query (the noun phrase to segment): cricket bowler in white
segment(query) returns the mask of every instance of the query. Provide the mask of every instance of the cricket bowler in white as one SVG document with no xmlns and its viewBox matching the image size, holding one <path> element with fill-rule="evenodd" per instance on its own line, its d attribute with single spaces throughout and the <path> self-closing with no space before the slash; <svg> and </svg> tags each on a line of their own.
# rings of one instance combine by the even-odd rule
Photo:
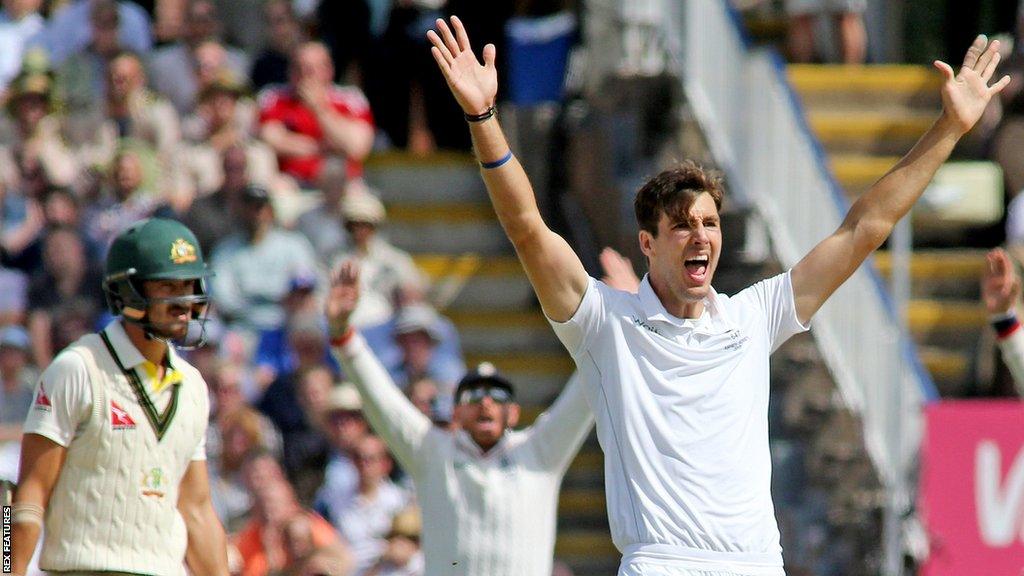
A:
<svg viewBox="0 0 1024 576">
<path fill-rule="evenodd" d="M 716 293 L 711 285 L 722 247 L 719 212 L 723 189 L 719 180 L 690 162 L 658 175 L 642 187 L 635 200 L 641 248 L 650 266 L 637 295 L 615 290 L 590 277 L 568 244 L 543 223 L 526 173 L 511 152 L 494 113 L 497 80 L 494 45 L 484 46 L 482 66 L 474 55 L 463 23 L 453 16 L 450 25 L 440 18 L 429 35 L 434 57 L 469 124 L 481 172 L 497 214 L 554 329 L 579 366 L 605 455 L 606 494 L 613 541 L 623 556 L 618 574 L 634 576 L 775 576 L 785 574 L 771 495 L 768 435 L 769 355 L 790 336 L 806 329 L 814 313 L 884 240 L 915 202 L 960 139 L 978 121 L 992 97 L 1008 85 L 1008 76 L 989 86 L 999 60 L 998 43 L 979 36 L 971 46 L 958 73 L 945 63 L 934 62 L 943 76 L 941 115 L 914 148 L 853 205 L 842 225 L 787 272 L 758 283 L 731 297 Z"/>
</svg>

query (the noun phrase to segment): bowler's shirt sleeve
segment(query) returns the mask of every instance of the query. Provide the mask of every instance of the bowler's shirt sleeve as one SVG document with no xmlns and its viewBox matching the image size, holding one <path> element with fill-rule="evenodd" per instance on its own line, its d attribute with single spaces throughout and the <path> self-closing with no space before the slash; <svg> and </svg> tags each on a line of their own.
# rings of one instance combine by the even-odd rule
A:
<svg viewBox="0 0 1024 576">
<path fill-rule="evenodd" d="M 771 278 L 766 279 L 751 286 L 738 294 L 736 298 L 748 298 L 764 315 L 768 339 L 771 343 L 772 353 L 793 335 L 809 330 L 809 325 L 805 325 L 800 322 L 797 315 L 791 277 L 791 273 L 788 271 Z"/>
<path fill-rule="evenodd" d="M 85 423 L 92 409 L 92 397 L 87 368 L 79 353 L 66 352 L 59 355 L 40 377 L 36 387 L 33 403 L 26 418 L 23 432 L 41 435 L 64 447 L 69 446 L 80 426 Z"/>
<path fill-rule="evenodd" d="M 577 358 L 589 348 L 607 315 L 605 305 L 608 296 L 607 292 L 613 290 L 594 278 L 589 278 L 588 286 L 578 307 L 571 318 L 564 322 L 558 322 L 548 318 L 550 324 L 559 339 L 573 358 Z"/>
</svg>

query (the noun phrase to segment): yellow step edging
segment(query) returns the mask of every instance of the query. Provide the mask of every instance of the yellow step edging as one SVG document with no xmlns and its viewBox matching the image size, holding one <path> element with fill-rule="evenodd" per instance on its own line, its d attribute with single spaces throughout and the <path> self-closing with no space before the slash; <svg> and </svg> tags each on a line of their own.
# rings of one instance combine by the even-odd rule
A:
<svg viewBox="0 0 1024 576">
<path fill-rule="evenodd" d="M 568 353 L 556 352 L 525 352 L 523 353 L 467 353 L 465 357 L 467 365 L 475 366 L 483 362 L 491 362 L 500 372 L 517 373 L 540 373 L 561 376 L 568 378 L 576 367 Z"/>
<path fill-rule="evenodd" d="M 938 93 L 942 83 L 941 76 L 930 67 L 906 65 L 807 65 L 796 64 L 787 66 L 787 73 L 791 83 L 798 92 L 882 92 L 886 94 L 904 94 L 921 92 Z"/>
<path fill-rule="evenodd" d="M 916 251 L 911 255 L 910 270 L 912 279 L 919 280 L 936 280 L 959 279 L 967 281 L 979 281 L 986 265 L 984 250 L 957 250 Z M 875 253 L 875 263 L 881 273 L 887 276 L 891 274 L 893 265 L 891 251 L 880 251 Z"/>
<path fill-rule="evenodd" d="M 808 114 L 808 121 L 813 131 L 824 141 L 848 138 L 872 139 L 885 138 L 916 138 L 923 134 L 934 122 L 933 115 L 897 115 L 873 112 L 851 113 L 812 112 Z"/>
<path fill-rule="evenodd" d="M 472 154 L 449 151 L 439 151 L 423 156 L 414 154 L 410 152 L 397 150 L 370 154 L 365 163 L 365 167 L 369 169 L 402 167 L 433 168 L 446 167 L 477 168 L 478 164 Z"/>
<path fill-rule="evenodd" d="M 465 202 L 439 202 L 437 203 L 406 203 L 388 204 L 387 209 L 387 220 L 392 223 L 419 224 L 446 223 L 485 223 L 498 221 L 489 203 Z"/>
<path fill-rule="evenodd" d="M 458 328 L 488 328 L 498 330 L 510 328 L 528 328 L 535 329 L 551 327 L 541 312 L 537 311 L 472 310 L 456 310 L 448 310 L 446 314 Z"/>
<path fill-rule="evenodd" d="M 613 544 L 610 536 L 607 532 L 571 530 L 560 532 L 557 538 L 555 548 L 555 554 L 560 557 L 571 556 L 581 556 L 589 558 L 598 558 L 602 557 L 613 558 L 618 558 L 620 554 Z"/>
<path fill-rule="evenodd" d="M 855 187 L 873 184 L 899 161 L 899 157 L 886 155 L 880 156 L 852 154 L 833 154 L 830 159 L 831 168 L 837 180 L 845 187 Z"/>
<path fill-rule="evenodd" d="M 468 253 L 463 255 L 431 254 L 413 255 L 414 260 L 418 267 L 433 280 L 445 277 L 457 276 L 462 277 L 478 276 L 492 278 L 499 277 L 520 276 L 525 277 L 518 259 L 514 256 L 490 256 Z"/>
<path fill-rule="evenodd" d="M 914 300 L 909 304 L 907 317 L 908 323 L 913 331 L 923 331 L 933 329 L 977 329 L 982 327 L 987 323 L 988 315 L 983 305 L 979 303 L 929 300 Z"/>
</svg>

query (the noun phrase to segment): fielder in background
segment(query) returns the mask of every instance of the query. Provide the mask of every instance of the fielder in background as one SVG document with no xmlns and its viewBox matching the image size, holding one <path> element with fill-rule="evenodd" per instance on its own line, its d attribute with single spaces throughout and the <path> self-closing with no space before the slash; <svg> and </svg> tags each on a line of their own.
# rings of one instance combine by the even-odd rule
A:
<svg viewBox="0 0 1024 576">
<path fill-rule="evenodd" d="M 1018 395 L 1024 396 L 1024 332 L 1016 315 L 1016 307 L 1021 295 L 1021 282 L 1006 251 L 997 247 L 986 255 L 986 265 L 981 284 L 982 298 L 990 318 L 990 322 L 997 336 L 997 342 L 1001 355 L 1011 374 Z"/>
<path fill-rule="evenodd" d="M 650 265 L 637 294 L 620 291 L 589 277 L 573 249 L 543 223 L 527 175 L 512 153 L 495 116 L 497 85 L 494 45 L 484 46 L 482 66 L 472 51 L 464 25 L 453 16 L 450 26 L 439 18 L 436 31 L 428 32 L 434 58 L 468 122 L 481 171 L 497 214 L 556 333 L 575 360 L 597 424 L 598 436 L 605 453 L 606 498 L 613 541 L 623 554 L 619 575 L 669 576 L 694 575 L 783 576 L 783 560 L 770 490 L 770 460 L 768 440 L 769 355 L 793 334 L 804 331 L 815 312 L 885 239 L 914 203 L 960 139 L 977 122 L 993 96 L 1009 84 L 1008 76 L 989 86 L 999 60 L 998 43 L 979 36 L 969 50 L 958 74 L 941 61 L 943 112 L 914 148 L 853 205 L 842 225 L 787 272 L 758 283 L 731 297 L 716 293 L 711 284 L 722 248 L 719 212 L 724 191 L 721 180 L 691 162 L 653 177 L 636 193 L 635 204 L 640 246 Z"/>
<path fill-rule="evenodd" d="M 135 223 L 114 240 L 108 254 L 103 288 L 111 311 L 120 316 L 99 333 L 85 336 L 60 353 L 42 375 L 24 429 L 20 475 L 13 511 L 13 574 L 23 574 L 44 525 L 46 530 L 39 564 L 46 571 L 76 573 L 124 573 L 160 576 L 184 576 L 186 563 L 192 574 L 227 576 L 226 536 L 210 502 L 204 442 L 209 412 L 207 386 L 199 373 L 176 353 L 175 346 L 201 346 L 208 299 L 205 282 L 208 272 L 196 238 L 188 228 L 173 220 L 151 219 Z"/>
<path fill-rule="evenodd" d="M 528 429 L 512 431 L 520 415 L 512 384 L 487 364 L 464 375 L 455 392 L 454 431 L 437 427 L 404 396 L 363 339 L 348 323 L 359 299 L 358 267 L 348 260 L 334 274 L 325 307 L 331 328 L 333 352 L 361 393 L 365 417 L 414 481 L 418 502 L 429 528 L 421 536 L 427 574 L 454 576 L 537 576 L 551 574 L 555 539 L 559 489 L 566 470 L 594 423 L 578 379 L 572 377 L 554 404 Z"/>
</svg>

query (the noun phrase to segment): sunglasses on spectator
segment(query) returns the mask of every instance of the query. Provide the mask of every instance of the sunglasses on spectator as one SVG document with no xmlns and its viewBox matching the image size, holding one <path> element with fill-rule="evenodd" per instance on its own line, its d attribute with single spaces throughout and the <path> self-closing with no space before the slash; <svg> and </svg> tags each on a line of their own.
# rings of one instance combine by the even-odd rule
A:
<svg viewBox="0 0 1024 576">
<path fill-rule="evenodd" d="M 496 404 L 507 404 L 513 402 L 513 397 L 511 392 L 504 388 L 494 387 L 479 387 L 463 390 L 459 395 L 457 400 L 460 405 L 476 404 L 482 402 L 485 397 L 490 397 Z"/>
</svg>

